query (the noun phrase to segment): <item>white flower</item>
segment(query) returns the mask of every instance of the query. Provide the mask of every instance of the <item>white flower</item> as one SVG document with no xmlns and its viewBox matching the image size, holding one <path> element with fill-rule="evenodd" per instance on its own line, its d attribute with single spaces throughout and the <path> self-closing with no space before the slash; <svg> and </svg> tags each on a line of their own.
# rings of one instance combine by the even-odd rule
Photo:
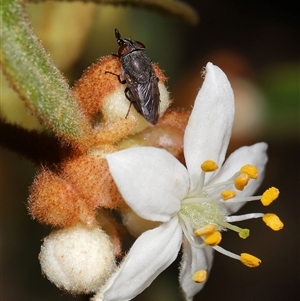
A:
<svg viewBox="0 0 300 301">
<path fill-rule="evenodd" d="M 128 149 L 108 155 L 107 159 L 111 173 L 122 195 L 127 203 L 137 215 L 148 220 L 162 222 L 159 226 L 140 235 L 119 267 L 117 271 L 104 288 L 92 300 L 119 301 L 131 300 L 149 286 L 154 279 L 176 259 L 182 244 L 184 244 L 180 276 L 180 284 L 186 300 L 193 300 L 194 295 L 201 290 L 207 273 L 211 269 L 214 248 L 223 253 L 237 259 L 249 266 L 257 266 L 260 261 L 255 257 L 247 254 L 240 256 L 227 251 L 218 246 L 221 238 L 220 231 L 227 229 L 236 230 L 243 239 L 250 233 L 228 223 L 232 221 L 265 216 L 259 213 L 250 214 L 240 217 L 230 217 L 226 215 L 236 211 L 247 201 L 262 198 L 260 197 L 250 197 L 262 182 L 267 157 L 266 152 L 267 146 L 264 142 L 248 147 L 243 147 L 234 152 L 222 166 L 231 134 L 234 115 L 234 96 L 226 75 L 217 67 L 209 62 L 206 67 L 206 76 L 202 87 L 197 96 L 184 136 L 184 150 L 186 167 L 165 150 L 151 147 L 140 147 Z M 257 169 L 260 173 L 259 179 L 254 181 L 257 175 Z M 237 191 L 235 186 L 242 190 Z"/>
</svg>

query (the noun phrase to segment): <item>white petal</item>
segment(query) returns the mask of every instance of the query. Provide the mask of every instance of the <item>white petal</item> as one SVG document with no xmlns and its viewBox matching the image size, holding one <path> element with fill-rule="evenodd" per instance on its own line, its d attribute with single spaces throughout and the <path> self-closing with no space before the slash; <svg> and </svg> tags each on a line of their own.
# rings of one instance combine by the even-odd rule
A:
<svg viewBox="0 0 300 301">
<path fill-rule="evenodd" d="M 251 179 L 248 184 L 243 191 L 238 191 L 237 196 L 251 196 L 258 188 L 261 184 L 264 178 L 265 171 L 265 167 L 268 160 L 267 154 L 266 152 L 268 147 L 266 143 L 261 142 L 255 144 L 251 146 L 245 146 L 238 149 L 229 156 L 225 163 L 221 168 L 219 173 L 215 177 L 211 178 L 211 180 L 209 184 L 221 182 L 226 180 L 233 176 L 242 166 L 247 164 L 251 164 L 257 167 L 259 172 L 258 180 Z M 235 203 L 225 202 L 224 206 L 229 214 L 234 213 L 240 209 L 245 203 Z"/>
<path fill-rule="evenodd" d="M 177 216 L 169 221 L 154 229 L 143 233 L 136 241 L 130 250 L 128 254 L 113 278 L 109 283 L 107 288 L 99 294 L 105 301 L 124 301 L 130 300 L 139 294 L 151 284 L 153 280 L 175 260 L 181 247 L 182 239 L 182 233 Z"/>
<path fill-rule="evenodd" d="M 205 270 L 209 273 L 212 266 L 213 258 L 213 248 L 207 246 L 202 249 L 197 249 L 193 247 L 188 243 L 185 242 L 183 252 L 180 275 L 179 279 L 181 287 L 184 293 L 186 301 L 192 301 L 194 296 L 203 288 L 207 280 L 202 283 L 195 283 L 192 279 L 192 275 L 198 270 Z"/>
<path fill-rule="evenodd" d="M 115 182 L 120 192 L 129 206 L 140 216 L 149 220 L 166 222 L 180 210 L 180 202 L 187 194 L 189 182 L 187 170 L 177 159 L 165 150 L 152 147 L 137 147 L 124 150 L 107 155 L 107 159 L 110 171 Z"/>
<path fill-rule="evenodd" d="M 200 165 L 206 160 L 214 160 L 219 166 L 223 163 L 227 149 L 231 134 L 234 117 L 234 95 L 230 84 L 226 76 L 220 68 L 209 62 L 206 66 L 206 74 L 204 82 L 196 98 L 194 106 L 185 131 L 184 142 L 184 153 L 187 166 L 191 179 L 191 192 L 195 189 L 199 180 L 200 170 Z M 211 174 L 207 174 L 207 179 L 211 178 Z"/>
</svg>

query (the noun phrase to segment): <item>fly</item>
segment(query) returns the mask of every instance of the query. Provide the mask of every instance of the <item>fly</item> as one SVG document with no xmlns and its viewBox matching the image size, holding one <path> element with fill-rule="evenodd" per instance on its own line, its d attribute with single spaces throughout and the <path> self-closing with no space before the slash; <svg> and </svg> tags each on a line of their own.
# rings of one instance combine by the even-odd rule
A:
<svg viewBox="0 0 300 301">
<path fill-rule="evenodd" d="M 125 118 L 128 116 L 131 106 L 132 105 L 150 124 L 155 125 L 158 121 L 159 116 L 160 94 L 158 86 L 158 79 L 156 75 L 150 59 L 145 52 L 145 45 L 141 42 L 132 40 L 128 38 L 122 39 L 121 35 L 117 29 L 115 29 L 115 36 L 119 46 L 117 57 L 120 59 L 122 71 L 122 80 L 120 75 L 119 75 L 106 71 L 106 73 L 110 73 L 117 76 L 120 82 L 127 85 L 125 91 L 125 96 L 131 102 Z"/>
</svg>

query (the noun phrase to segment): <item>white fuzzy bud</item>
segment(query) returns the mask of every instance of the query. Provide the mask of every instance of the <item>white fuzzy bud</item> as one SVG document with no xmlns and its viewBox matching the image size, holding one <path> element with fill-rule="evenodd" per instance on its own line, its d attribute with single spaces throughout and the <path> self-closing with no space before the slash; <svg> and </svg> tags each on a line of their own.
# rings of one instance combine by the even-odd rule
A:
<svg viewBox="0 0 300 301">
<path fill-rule="evenodd" d="M 132 236 L 136 238 L 140 236 L 143 233 L 148 230 L 153 229 L 160 225 L 160 222 L 152 221 L 144 219 L 139 216 L 133 211 L 131 209 L 127 209 L 129 210 L 123 212 L 122 215 L 122 221 L 124 225 L 128 231 Z"/>
<path fill-rule="evenodd" d="M 115 260 L 113 252 L 113 247 L 107 234 L 97 227 L 91 228 L 86 228 L 82 226 L 76 226 L 55 231 L 45 238 L 39 256 L 42 271 L 47 277 L 51 281 L 58 287 L 66 290 L 72 293 L 85 293 L 94 292 L 100 288 L 106 281 L 115 269 Z"/>
<path fill-rule="evenodd" d="M 128 118 L 132 118 L 132 119 L 137 121 L 138 125 L 135 129 L 131 134 L 137 133 L 149 126 L 149 125 L 141 114 L 137 112 L 132 104 L 128 113 L 130 103 L 126 97 L 125 93 L 126 85 L 121 85 L 111 93 L 106 96 L 103 101 L 102 113 L 105 118 L 105 122 L 116 122 L 116 120 L 123 119 L 128 114 Z M 159 117 L 161 117 L 165 112 L 171 103 L 169 93 L 165 85 L 165 84 L 159 82 L 158 85 L 160 93 Z"/>
</svg>

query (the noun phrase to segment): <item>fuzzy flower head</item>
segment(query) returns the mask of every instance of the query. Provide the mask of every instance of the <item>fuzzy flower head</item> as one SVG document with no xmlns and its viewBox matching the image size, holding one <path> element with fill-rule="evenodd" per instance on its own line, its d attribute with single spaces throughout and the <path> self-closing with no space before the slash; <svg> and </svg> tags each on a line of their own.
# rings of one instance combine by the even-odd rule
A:
<svg viewBox="0 0 300 301">
<path fill-rule="evenodd" d="M 250 268 L 260 265 L 260 259 L 247 253 L 238 255 L 219 247 L 222 237 L 222 231 L 229 229 L 237 232 L 241 238 L 249 237 L 249 230 L 237 227 L 231 222 L 261 217 L 268 226 L 275 230 L 281 229 L 283 225 L 277 216 L 273 214 L 252 213 L 240 216 L 229 216 L 248 201 L 261 200 L 264 205 L 270 204 L 278 195 L 279 191 L 275 188 L 270 189 L 262 196 L 251 196 L 262 182 L 267 157 L 266 152 L 267 146 L 264 142 L 247 147 L 243 147 L 232 153 L 224 164 L 225 156 L 230 138 L 234 116 L 234 96 L 229 82 L 225 74 L 217 67 L 209 62 L 206 67 L 206 78 L 199 92 L 184 135 L 184 151 L 186 166 L 182 165 L 178 160 L 165 150 L 151 147 L 136 147 L 107 155 L 110 172 L 126 202 L 137 215 L 147 220 L 160 222 L 159 226 L 140 235 L 117 271 L 104 288 L 95 296 L 94 300 L 116 301 L 132 299 L 150 285 L 155 278 L 175 260 L 183 243 L 183 253 L 179 280 L 185 299 L 191 301 L 196 293 L 200 291 L 211 268 L 214 249 L 241 262 Z"/>
</svg>

